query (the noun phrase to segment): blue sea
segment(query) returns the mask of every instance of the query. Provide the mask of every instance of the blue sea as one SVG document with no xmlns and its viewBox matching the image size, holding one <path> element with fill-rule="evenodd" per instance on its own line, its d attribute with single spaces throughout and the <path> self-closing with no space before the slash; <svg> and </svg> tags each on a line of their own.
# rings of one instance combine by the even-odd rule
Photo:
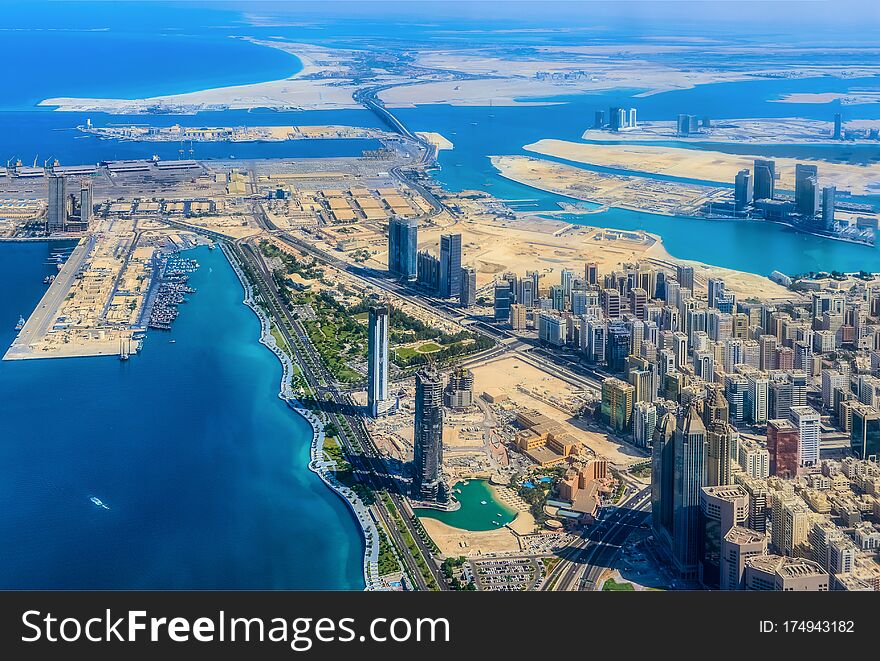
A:
<svg viewBox="0 0 880 661">
<path fill-rule="evenodd" d="M 0 447 L 0 540 L 0 588 L 193 589 L 363 589 L 361 532 L 347 506 L 308 469 L 310 426 L 277 397 L 282 368 L 273 353 L 258 343 L 260 324 L 254 312 L 242 304 L 242 287 L 221 251 L 199 248 L 187 253 L 202 265 L 189 281 L 197 291 L 184 306 L 170 333 L 150 332 L 141 353 L 125 363 L 108 357 L 0 362 L 0 399 L 3 403 L 3 432 Z M 47 260 L 50 248 L 46 243 L 0 243 L 0 342 L 5 347 L 13 340 L 15 319 L 33 309 L 45 289 L 41 279 L 55 269 Z M 110 507 L 100 508 L 89 500 L 94 495 Z"/>
<path fill-rule="evenodd" d="M 2 429 L 0 436 L 0 588 L 301 588 L 362 589 L 363 538 L 347 507 L 307 469 L 310 435 L 306 423 L 276 398 L 281 369 L 275 357 L 257 342 L 260 324 L 242 301 L 241 286 L 220 251 L 193 251 L 203 267 L 191 278 L 197 290 L 169 333 L 150 332 L 141 354 L 124 363 L 111 358 L 0 362 Z M 0 27 L 6 60 L 16 65 L 0 69 L 0 158 L 30 163 L 56 159 L 66 165 L 120 158 L 176 157 L 179 145 L 99 140 L 75 130 L 81 124 L 140 123 L 189 126 L 331 124 L 383 127 L 375 115 L 365 110 L 301 112 L 228 111 L 179 116 L 129 116 L 58 112 L 34 106 L 43 99 L 58 96 L 137 98 L 284 78 L 301 69 L 296 57 L 240 38 L 299 40 L 371 50 L 382 46 L 423 39 L 437 46 L 505 42 L 512 48 L 583 43 L 584 32 L 493 32 L 491 20 L 466 16 L 428 21 L 376 21 L 358 15 L 320 21 L 308 5 L 297 19 L 274 20 L 271 8 L 253 16 L 225 4 L 71 3 L 4 4 L 4 24 Z M 563 198 L 505 180 L 491 167 L 489 156 L 527 153 L 521 147 L 542 138 L 578 140 L 597 109 L 620 104 L 637 107 L 641 119 L 669 119 L 682 112 L 721 118 L 802 116 L 829 120 L 840 110 L 846 119 L 880 118 L 878 104 L 842 107 L 837 103 L 806 105 L 773 103 L 784 93 L 842 91 L 855 87 L 877 87 L 878 80 L 817 79 L 724 83 L 642 97 L 634 90 L 552 98 L 553 105 L 534 107 L 474 107 L 424 106 L 395 111 L 411 129 L 441 132 L 456 148 L 441 153 L 436 179 L 451 190 L 483 189 L 524 209 L 553 210 Z M 569 219 L 595 225 L 659 233 L 673 256 L 762 274 L 816 270 L 880 269 L 879 250 L 800 234 L 776 225 L 666 217 L 620 210 Z M 6 350 L 19 314 L 28 315 L 42 295 L 50 245 L 43 243 L 0 243 L 0 348 Z M 192 144 L 194 158 L 280 158 L 354 156 L 376 144 L 371 140 Z M 861 163 L 880 159 L 880 148 L 871 146 L 754 148 L 767 155 L 821 156 Z M 592 43 L 611 43 L 623 33 L 632 39 L 639 28 L 618 23 L 588 35 Z M 89 497 L 100 497 L 110 509 L 95 507 Z"/>
</svg>

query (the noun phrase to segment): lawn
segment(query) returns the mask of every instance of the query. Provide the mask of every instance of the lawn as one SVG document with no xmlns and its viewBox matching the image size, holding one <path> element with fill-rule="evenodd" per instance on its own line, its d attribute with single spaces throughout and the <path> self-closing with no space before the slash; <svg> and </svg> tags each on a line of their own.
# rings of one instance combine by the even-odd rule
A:
<svg viewBox="0 0 880 661">
<path fill-rule="evenodd" d="M 625 582 L 619 583 L 613 579 L 609 578 L 603 585 L 602 591 L 636 591 L 632 583 Z"/>
</svg>

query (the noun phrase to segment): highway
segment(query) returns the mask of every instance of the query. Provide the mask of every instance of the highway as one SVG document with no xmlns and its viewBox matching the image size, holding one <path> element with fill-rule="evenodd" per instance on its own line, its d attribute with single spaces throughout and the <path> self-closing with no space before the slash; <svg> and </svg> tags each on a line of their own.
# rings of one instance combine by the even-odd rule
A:
<svg viewBox="0 0 880 661">
<path fill-rule="evenodd" d="M 612 566 L 621 547 L 632 533 L 642 525 L 650 513 L 650 487 L 645 487 L 617 506 L 606 518 L 587 530 L 587 535 L 565 551 L 563 561 L 548 575 L 541 588 L 545 591 L 595 590 L 603 572 Z"/>
</svg>

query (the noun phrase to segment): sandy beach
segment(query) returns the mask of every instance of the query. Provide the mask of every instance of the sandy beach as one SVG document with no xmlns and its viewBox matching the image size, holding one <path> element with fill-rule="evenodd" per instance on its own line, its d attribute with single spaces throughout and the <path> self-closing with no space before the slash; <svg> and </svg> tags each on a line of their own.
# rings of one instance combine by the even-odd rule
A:
<svg viewBox="0 0 880 661">
<path fill-rule="evenodd" d="M 721 183 L 733 183 L 738 170 L 751 168 L 755 159 L 764 157 L 756 155 L 737 155 L 705 150 L 642 145 L 596 144 L 585 144 L 553 139 L 544 139 L 524 147 L 527 151 L 593 165 Z M 858 165 L 821 161 L 819 165 L 820 186 L 835 185 L 839 189 L 859 195 L 874 193 L 880 181 L 880 164 Z M 794 176 L 796 163 L 804 161 L 791 158 L 775 158 L 777 172 L 779 176 L 777 187 L 783 190 L 794 190 Z"/>
</svg>

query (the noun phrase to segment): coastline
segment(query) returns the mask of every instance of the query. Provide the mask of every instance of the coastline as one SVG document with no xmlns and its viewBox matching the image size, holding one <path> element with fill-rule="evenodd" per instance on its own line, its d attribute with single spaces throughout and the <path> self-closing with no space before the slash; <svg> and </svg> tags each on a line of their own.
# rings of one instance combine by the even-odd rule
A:
<svg viewBox="0 0 880 661">
<path fill-rule="evenodd" d="M 322 420 L 303 405 L 293 394 L 291 387 L 293 359 L 279 347 L 271 333 L 269 320 L 265 313 L 256 303 L 253 297 L 253 289 L 240 267 L 223 242 L 219 242 L 220 248 L 241 283 L 244 293 L 243 303 L 253 311 L 260 321 L 261 331 L 259 342 L 270 350 L 278 359 L 282 366 L 282 374 L 278 396 L 282 400 L 295 412 L 304 418 L 309 424 L 312 430 L 312 436 L 308 469 L 314 473 L 348 506 L 358 523 L 363 536 L 365 547 L 363 562 L 364 589 L 368 591 L 382 589 L 378 566 L 379 550 L 379 529 L 368 508 L 353 490 L 346 487 L 337 481 L 333 472 L 334 463 L 326 460 L 323 456 L 323 446 L 325 437 L 324 424 Z"/>
</svg>

